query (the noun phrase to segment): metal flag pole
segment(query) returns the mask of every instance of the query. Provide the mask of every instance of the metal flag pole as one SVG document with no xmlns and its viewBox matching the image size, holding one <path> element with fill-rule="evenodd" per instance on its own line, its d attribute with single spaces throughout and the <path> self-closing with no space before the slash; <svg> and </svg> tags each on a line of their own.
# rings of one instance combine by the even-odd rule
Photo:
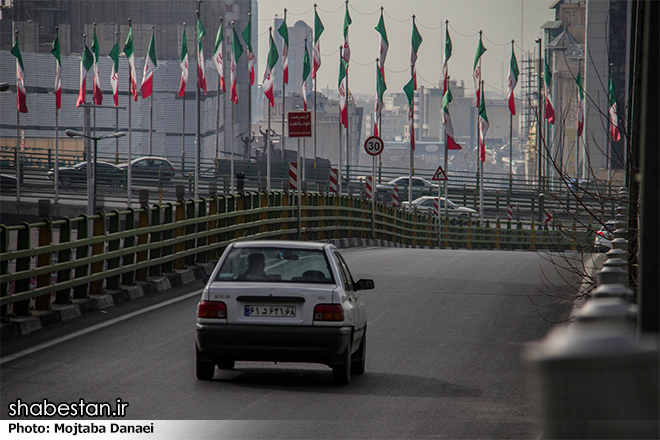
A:
<svg viewBox="0 0 660 440">
<path fill-rule="evenodd" d="M 346 71 L 346 75 L 345 79 L 346 83 L 346 92 L 345 90 L 346 98 L 346 112 L 347 116 L 346 137 L 346 178 L 347 182 L 350 181 L 350 118 L 349 113 L 350 115 L 349 86 L 349 80 L 348 82 L 349 74 L 349 67 L 347 61 Z"/>
<path fill-rule="evenodd" d="M 185 179 L 185 119 L 185 113 L 186 93 L 184 93 L 182 97 L 182 133 L 181 156 L 181 169 L 182 175 Z M 186 24 L 184 21 L 183 26 L 184 30 L 183 35 L 186 35 L 185 28 Z M 186 44 L 187 46 L 187 41 Z"/>
<path fill-rule="evenodd" d="M 338 171 L 337 176 L 338 180 L 337 185 L 338 183 L 338 194 L 342 194 L 342 177 L 341 179 L 342 171 L 342 153 L 343 148 L 342 141 L 342 131 L 341 112 L 340 108 L 339 120 L 338 118 L 339 124 L 339 146 Z M 341 45 L 339 46 L 340 60 L 341 64 L 342 56 L 343 46 Z"/>
<path fill-rule="evenodd" d="M 56 97 L 55 114 L 55 164 L 53 169 L 54 171 L 54 203 L 58 203 L 59 197 L 59 137 L 59 112 L 57 104 L 57 99 Z M 59 35 L 59 27 L 57 26 L 55 27 L 56 33 L 56 39 Z M 57 90 L 54 91 L 57 93 Z"/>
<path fill-rule="evenodd" d="M 486 156 L 485 147 L 485 138 L 481 139 L 484 144 L 484 151 L 483 160 L 479 160 L 480 173 L 480 177 L 479 182 L 480 184 L 479 189 L 480 195 L 479 194 L 480 203 L 480 219 L 484 219 L 483 212 L 483 206 L 484 174 L 484 164 Z M 479 97 L 485 102 L 485 97 L 483 96 L 484 90 L 484 82 L 482 79 L 481 83 Z M 481 130 L 479 130 L 479 136 L 481 136 Z"/>
<path fill-rule="evenodd" d="M 196 112 L 195 157 L 194 184 L 194 198 L 198 199 L 199 188 L 200 154 L 201 144 L 200 131 L 201 127 L 200 102 L 200 90 L 199 73 L 196 83 Z M 199 65 L 200 55 L 200 39 L 199 30 L 196 30 L 197 43 L 197 61 Z M 198 24 L 200 19 L 201 0 L 198 0 L 196 14 Z"/>
<path fill-rule="evenodd" d="M 215 176 L 217 179 L 219 172 L 219 138 L 220 118 L 221 96 L 222 91 L 221 82 L 222 79 L 219 74 L 218 90 L 217 94 L 216 117 L 216 126 L 215 149 L 215 157 L 214 162 L 215 172 Z M 220 26 L 222 29 L 223 23 L 223 17 L 220 17 Z M 221 51 L 225 48 L 221 45 Z M 224 30 L 222 37 L 224 40 Z M 224 63 L 223 65 L 223 71 L 224 69 Z"/>
<path fill-rule="evenodd" d="M 302 182 L 300 170 L 301 170 L 300 162 L 301 148 L 301 139 L 299 136 L 297 144 L 297 170 L 298 174 L 297 181 L 297 196 L 298 220 L 298 239 L 302 241 L 302 221 L 301 206 L 302 186 Z"/>
<path fill-rule="evenodd" d="M 153 90 L 150 97 L 150 109 L 149 132 L 149 156 L 152 156 L 153 152 L 153 111 L 154 95 Z M 152 24 L 152 36 L 153 36 L 155 28 L 154 24 L 153 26 Z M 149 56 L 148 54 L 147 57 Z M 146 62 L 149 60 L 145 61 Z"/>
<path fill-rule="evenodd" d="M 92 101 L 94 105 L 93 110 L 93 135 L 95 138 L 96 134 L 96 107 L 95 96 Z M 97 24 L 95 21 L 93 24 L 94 31 L 94 35 L 96 32 L 96 28 Z M 95 57 L 94 61 L 95 65 L 98 61 Z M 96 163 L 96 155 L 94 158 L 94 163 Z M 94 175 L 96 170 L 94 168 Z M 93 177 L 96 178 L 96 176 Z"/>
<path fill-rule="evenodd" d="M 509 192 L 509 199 L 512 191 L 513 183 L 513 168 L 512 164 L 513 160 L 513 115 L 510 111 L 509 113 L 510 124 L 509 137 L 510 152 L 509 157 L 510 161 L 509 162 L 509 173 L 510 177 Z M 511 42 L 512 48 L 512 54 L 514 47 L 515 42 L 512 38 Z"/>
<path fill-rule="evenodd" d="M 128 154 L 128 158 L 127 193 L 127 203 L 128 207 L 131 207 L 132 201 L 132 163 L 131 165 L 132 157 L 132 119 L 131 115 L 132 103 L 133 100 L 132 95 L 132 80 L 131 78 L 132 74 L 129 67 L 129 71 L 128 80 L 129 84 L 128 93 L 129 91 L 128 100 L 128 148 L 127 152 Z M 128 21 L 129 27 L 129 33 L 132 37 L 131 26 L 131 20 L 129 17 Z"/>
<path fill-rule="evenodd" d="M 234 134 L 235 128 L 235 113 L 234 108 L 236 104 L 232 103 L 231 108 L 231 129 L 230 152 L 230 191 L 233 193 L 235 190 L 235 173 L 234 150 L 234 146 L 235 138 Z M 237 61 L 233 59 L 234 53 L 232 50 L 232 60 L 235 69 L 238 70 Z M 235 25 L 234 21 L 231 21 L 231 27 L 233 30 Z M 233 35 L 237 35 L 235 31 L 233 31 Z M 238 84 L 236 87 L 238 88 Z"/>
<path fill-rule="evenodd" d="M 282 59 L 283 74 L 282 95 L 282 128 L 280 137 L 280 141 L 281 159 L 283 160 L 285 156 L 286 139 L 285 134 L 285 127 L 286 105 L 286 83 L 284 80 L 284 59 Z M 287 10 L 285 7 L 284 12 L 284 22 L 286 24 Z M 283 40 L 283 45 L 288 43 Z M 287 48 L 287 60 L 288 58 L 288 46 Z"/>
<path fill-rule="evenodd" d="M 21 177 L 21 166 L 20 155 L 21 153 L 20 149 L 21 145 L 20 126 L 20 112 L 17 104 L 16 116 L 17 126 L 17 139 L 15 159 L 17 184 L 16 187 L 17 202 L 20 203 L 20 199 Z M 13 45 L 15 45 L 18 40 L 19 31 L 15 28 L 14 33 L 14 40 Z M 20 93 L 18 89 L 18 76 L 17 78 L 17 89 L 16 94 Z M 16 26 L 14 22 L 12 22 L 12 26 Z"/>
<path fill-rule="evenodd" d="M 115 107 L 115 132 L 119 132 L 119 112 L 118 99 L 119 95 L 117 92 L 117 104 Z M 118 164 L 119 162 L 119 140 L 120 139 L 116 138 L 115 153 L 115 163 Z M 116 43 L 119 51 L 120 33 L 120 26 L 117 22 L 117 31 L 115 32 L 116 38 Z M 118 76 L 118 71 L 117 74 Z"/>
</svg>

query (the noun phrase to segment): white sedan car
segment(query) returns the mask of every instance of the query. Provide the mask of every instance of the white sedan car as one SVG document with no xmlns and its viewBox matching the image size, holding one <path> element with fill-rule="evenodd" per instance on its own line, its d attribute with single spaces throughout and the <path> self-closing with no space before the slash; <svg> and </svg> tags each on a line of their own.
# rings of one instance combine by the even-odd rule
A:
<svg viewBox="0 0 660 440">
<path fill-rule="evenodd" d="M 217 365 L 220 369 L 233 369 L 236 361 L 282 362 L 308 362 L 325 364 L 332 368 L 334 383 L 349 384 L 351 374 L 361 374 L 365 371 L 367 318 L 365 308 L 359 296 L 360 291 L 374 288 L 373 280 L 354 281 L 348 267 L 336 247 L 332 244 L 290 241 L 248 241 L 231 243 L 226 249 L 207 282 L 198 305 L 196 329 L 196 373 L 199 380 L 212 380 Z"/>
<path fill-rule="evenodd" d="M 434 202 L 438 202 L 438 197 L 426 196 L 415 199 L 412 203 L 406 202 L 402 202 L 402 208 L 406 210 L 412 210 L 413 212 L 431 215 L 437 215 L 434 211 Z M 470 219 L 472 216 L 477 214 L 477 211 L 471 208 L 457 205 L 450 200 L 446 200 L 443 196 L 440 200 L 439 206 L 440 214 L 444 217 L 445 207 L 445 202 L 447 205 L 448 216 L 466 219 Z"/>
</svg>

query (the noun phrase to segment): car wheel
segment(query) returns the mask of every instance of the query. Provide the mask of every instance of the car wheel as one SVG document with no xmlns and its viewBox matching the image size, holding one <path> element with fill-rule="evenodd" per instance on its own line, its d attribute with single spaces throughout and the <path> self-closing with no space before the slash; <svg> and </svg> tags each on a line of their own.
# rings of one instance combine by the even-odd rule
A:
<svg viewBox="0 0 660 440">
<path fill-rule="evenodd" d="M 110 184 L 111 186 L 112 187 L 117 188 L 121 187 L 121 181 L 117 179 L 113 179 Z"/>
<path fill-rule="evenodd" d="M 211 362 L 204 362 L 199 359 L 199 353 L 196 347 L 197 358 L 196 361 L 196 376 L 198 380 L 212 380 L 215 372 L 215 364 Z"/>
<path fill-rule="evenodd" d="M 235 361 L 232 359 L 222 359 L 224 360 L 220 360 L 217 364 L 218 369 L 228 370 L 232 370 L 233 369 L 235 365 Z"/>
<path fill-rule="evenodd" d="M 467 214 L 463 214 L 459 215 L 460 218 L 466 220 L 470 219 L 469 218 L 469 215 Z"/>
<path fill-rule="evenodd" d="M 342 363 L 332 366 L 333 378 L 333 382 L 337 385 L 347 385 L 350 383 L 351 367 L 351 346 L 349 341 L 349 345 L 345 351 L 342 355 Z"/>
<path fill-rule="evenodd" d="M 358 375 L 365 373 L 366 361 L 366 346 L 367 342 L 366 333 L 366 328 L 362 340 L 360 344 L 359 348 L 352 356 L 351 363 L 352 361 L 351 369 L 351 373 Z"/>
</svg>

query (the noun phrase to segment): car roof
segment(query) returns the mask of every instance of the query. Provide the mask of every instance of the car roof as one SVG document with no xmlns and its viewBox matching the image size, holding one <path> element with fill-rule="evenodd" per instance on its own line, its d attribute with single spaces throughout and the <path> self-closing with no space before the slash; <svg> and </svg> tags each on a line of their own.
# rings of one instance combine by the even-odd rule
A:
<svg viewBox="0 0 660 440">
<path fill-rule="evenodd" d="M 234 242 L 231 246 L 235 248 L 252 248 L 256 247 L 261 248 L 267 247 L 268 248 L 305 249 L 310 250 L 321 250 L 327 247 L 333 247 L 332 243 L 317 242 L 289 241 L 285 240 L 251 240 L 247 241 Z"/>
</svg>

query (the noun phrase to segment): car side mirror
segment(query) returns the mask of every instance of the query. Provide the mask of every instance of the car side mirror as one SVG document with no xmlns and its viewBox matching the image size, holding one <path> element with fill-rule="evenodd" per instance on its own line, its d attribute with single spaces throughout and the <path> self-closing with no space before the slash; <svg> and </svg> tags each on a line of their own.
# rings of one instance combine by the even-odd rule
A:
<svg viewBox="0 0 660 440">
<path fill-rule="evenodd" d="M 373 280 L 369 279 L 361 279 L 355 282 L 355 289 L 359 291 L 362 290 L 371 290 L 375 288 L 375 285 Z"/>
</svg>

